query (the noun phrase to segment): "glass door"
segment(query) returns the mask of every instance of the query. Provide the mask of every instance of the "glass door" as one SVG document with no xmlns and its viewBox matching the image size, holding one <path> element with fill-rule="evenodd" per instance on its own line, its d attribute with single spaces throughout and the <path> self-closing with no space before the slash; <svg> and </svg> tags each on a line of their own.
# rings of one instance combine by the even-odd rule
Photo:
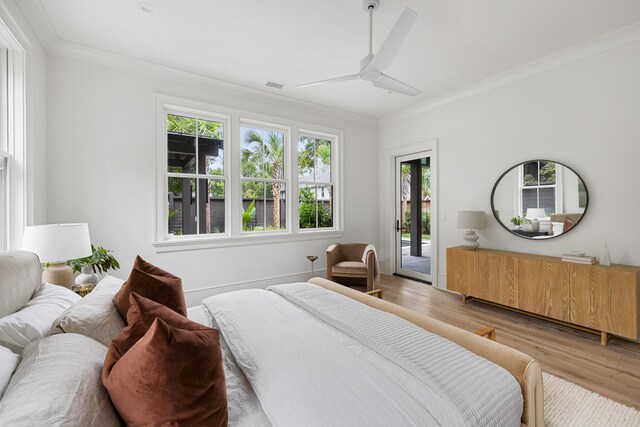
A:
<svg viewBox="0 0 640 427">
<path fill-rule="evenodd" d="M 396 240 L 396 274 L 424 281 L 431 283 L 432 262 L 431 229 L 431 178 L 430 157 L 423 152 L 411 155 L 396 157 L 396 196 L 395 200 L 396 220 L 395 228 Z"/>
</svg>

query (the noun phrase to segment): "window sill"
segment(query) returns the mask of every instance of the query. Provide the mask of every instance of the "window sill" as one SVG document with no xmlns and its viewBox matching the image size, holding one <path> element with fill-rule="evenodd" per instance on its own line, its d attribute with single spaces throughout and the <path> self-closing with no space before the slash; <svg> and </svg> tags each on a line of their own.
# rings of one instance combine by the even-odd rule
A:
<svg viewBox="0 0 640 427">
<path fill-rule="evenodd" d="M 249 234 L 245 234 L 239 237 L 204 237 L 182 238 L 153 242 L 152 245 L 157 253 L 210 249 L 243 246 L 250 246 L 285 243 L 304 241 L 316 240 L 337 239 L 343 237 L 343 231 L 337 230 L 324 230 L 320 231 L 301 231 L 295 234 L 287 233 L 274 233 L 254 235 Z"/>
</svg>

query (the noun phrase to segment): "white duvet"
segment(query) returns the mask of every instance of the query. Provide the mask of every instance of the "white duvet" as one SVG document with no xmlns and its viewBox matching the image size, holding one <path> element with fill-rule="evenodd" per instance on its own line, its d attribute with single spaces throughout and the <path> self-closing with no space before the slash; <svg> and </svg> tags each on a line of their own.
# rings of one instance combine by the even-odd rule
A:
<svg viewBox="0 0 640 427">
<path fill-rule="evenodd" d="M 487 364 L 477 365 L 475 370 L 486 371 L 487 376 L 502 378 L 503 383 L 496 384 L 503 394 L 491 397 L 493 390 L 468 392 L 460 387 L 450 386 L 447 378 L 439 373 L 440 369 L 449 370 L 445 365 L 436 365 L 439 372 L 429 372 L 429 365 L 422 365 L 427 359 L 404 354 L 403 348 L 411 348 L 411 344 L 372 333 L 370 338 L 359 336 L 340 323 L 357 323 L 369 316 L 380 317 L 381 322 L 405 322 L 394 326 L 414 331 L 415 326 L 396 317 L 376 310 L 337 294 L 309 284 L 293 284 L 272 287 L 272 291 L 250 290 L 218 295 L 207 299 L 203 303 L 215 320 L 237 364 L 253 389 L 268 420 L 275 426 L 414 426 L 518 425 L 522 409 L 522 397 L 516 380 L 501 368 L 483 359 Z M 502 409 L 486 414 L 483 404 L 496 404 L 491 399 L 503 400 L 507 396 Z M 431 335 L 422 345 L 420 336 L 416 336 L 416 348 L 443 338 Z M 449 353 L 460 355 L 461 348 L 445 339 Z M 479 358 L 463 349 L 464 357 Z M 479 375 L 470 371 L 473 378 Z"/>
</svg>

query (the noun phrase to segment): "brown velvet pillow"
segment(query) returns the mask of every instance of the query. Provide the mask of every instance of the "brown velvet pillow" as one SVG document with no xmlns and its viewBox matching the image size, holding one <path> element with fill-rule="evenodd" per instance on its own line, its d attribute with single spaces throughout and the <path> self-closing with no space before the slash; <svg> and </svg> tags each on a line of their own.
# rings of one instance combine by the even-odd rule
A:
<svg viewBox="0 0 640 427">
<path fill-rule="evenodd" d="M 139 256 L 137 256 L 130 275 L 114 298 L 114 302 L 122 318 L 127 322 L 127 313 L 130 306 L 129 297 L 132 292 L 135 292 L 142 296 L 164 305 L 180 314 L 186 316 L 186 304 L 182 288 L 181 279 L 145 261 Z"/>
<path fill-rule="evenodd" d="M 114 338 L 109 347 L 103 368 L 103 378 L 108 375 L 113 366 L 135 343 L 143 337 L 157 318 L 161 319 L 165 322 L 173 327 L 190 330 L 194 322 L 163 305 L 141 296 L 134 292 L 130 296 L 130 307 L 127 314 L 127 321 L 128 325 Z"/>
<path fill-rule="evenodd" d="M 226 426 L 228 421 L 226 391 L 219 332 L 191 321 L 187 328 L 172 327 L 160 318 L 156 318 L 144 336 L 138 341 L 107 371 L 103 369 L 103 383 L 116 409 L 127 425 L 189 426 L 193 425 Z"/>
<path fill-rule="evenodd" d="M 572 219 L 568 217 L 566 217 L 564 221 L 563 229 L 563 233 L 565 233 L 575 226 L 576 224 L 576 222 Z"/>
</svg>

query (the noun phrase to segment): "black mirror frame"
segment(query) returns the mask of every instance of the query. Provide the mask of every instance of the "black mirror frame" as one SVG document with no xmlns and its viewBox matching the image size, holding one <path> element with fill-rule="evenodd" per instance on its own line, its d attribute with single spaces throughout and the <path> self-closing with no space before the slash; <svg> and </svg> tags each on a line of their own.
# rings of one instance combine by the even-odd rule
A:
<svg viewBox="0 0 640 427">
<path fill-rule="evenodd" d="M 497 222 L 506 230 L 511 234 L 524 239 L 539 241 L 544 241 L 563 236 L 577 227 L 580 222 L 582 222 L 588 210 L 590 197 L 588 188 L 584 180 L 575 170 L 564 163 L 553 160 L 541 159 L 531 159 L 515 164 L 499 176 L 494 185 L 491 194 L 490 202 L 493 215 Z M 523 164 L 531 162 L 538 162 L 540 161 L 553 162 L 561 165 L 567 168 L 576 174 L 576 175 L 582 183 L 584 187 L 587 196 L 584 211 L 579 221 L 569 230 L 558 235 L 542 239 L 534 239 L 536 238 L 521 235 L 514 232 L 505 225 L 499 218 L 496 212 L 494 201 L 494 195 L 498 185 L 501 181 L 503 177 L 517 167 L 521 166 Z"/>
</svg>

